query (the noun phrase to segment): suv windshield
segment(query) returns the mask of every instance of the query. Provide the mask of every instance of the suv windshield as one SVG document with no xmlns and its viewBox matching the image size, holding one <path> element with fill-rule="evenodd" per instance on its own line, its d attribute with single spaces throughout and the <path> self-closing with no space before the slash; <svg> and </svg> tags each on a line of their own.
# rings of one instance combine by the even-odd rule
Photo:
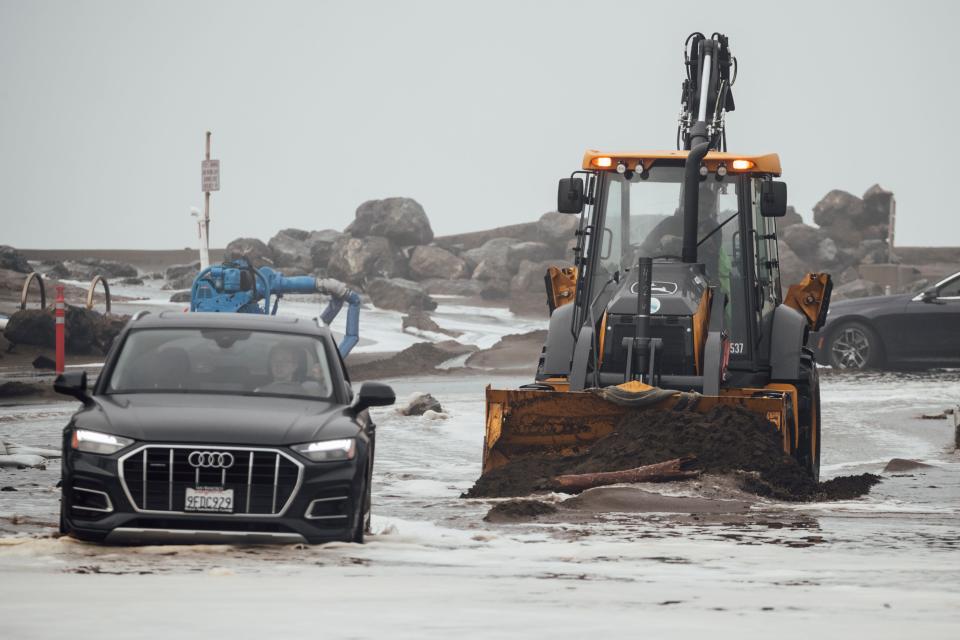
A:
<svg viewBox="0 0 960 640">
<path fill-rule="evenodd" d="M 325 349 L 320 339 L 305 335 L 231 329 L 178 328 L 174 329 L 145 329 L 132 331 L 125 341 L 107 386 L 107 393 L 211 393 L 279 396 L 329 400 L 333 390 Z"/>
</svg>

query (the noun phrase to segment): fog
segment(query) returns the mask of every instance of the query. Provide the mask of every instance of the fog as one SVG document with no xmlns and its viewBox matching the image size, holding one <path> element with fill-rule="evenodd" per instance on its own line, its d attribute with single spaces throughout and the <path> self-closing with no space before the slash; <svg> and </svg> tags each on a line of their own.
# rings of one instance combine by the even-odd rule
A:
<svg viewBox="0 0 960 640">
<path fill-rule="evenodd" d="M 738 109 L 727 117 L 731 151 L 780 153 L 792 204 L 812 222 L 812 206 L 831 188 L 860 194 L 876 182 L 897 193 L 898 245 L 956 245 L 960 230 L 953 189 L 952 110 L 959 96 L 952 46 L 958 11 L 956 3 L 796 2 L 792 3 L 506 2 L 20 2 L 0 0 L 0 243 L 27 248 L 173 248 L 198 245 L 188 208 L 201 205 L 200 176 L 204 130 L 213 131 L 213 157 L 222 159 L 221 191 L 212 195 L 212 245 L 222 246 L 237 235 L 267 238 L 283 227 L 343 229 L 364 200 L 403 195 L 422 202 L 438 235 L 532 220 L 554 207 L 557 179 L 576 169 L 586 148 L 673 148 L 680 93 L 683 41 L 692 30 L 725 32 L 741 65 L 734 91 Z"/>
</svg>

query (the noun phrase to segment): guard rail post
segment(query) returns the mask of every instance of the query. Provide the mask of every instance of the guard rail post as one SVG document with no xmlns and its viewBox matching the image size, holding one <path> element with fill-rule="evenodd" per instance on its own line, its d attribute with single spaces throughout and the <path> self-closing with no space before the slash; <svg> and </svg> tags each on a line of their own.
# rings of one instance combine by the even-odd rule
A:
<svg viewBox="0 0 960 640">
<path fill-rule="evenodd" d="M 56 358 L 55 369 L 57 374 L 63 373 L 65 368 L 65 311 L 64 288 L 62 285 L 56 285 L 55 313 L 55 340 Z"/>
</svg>

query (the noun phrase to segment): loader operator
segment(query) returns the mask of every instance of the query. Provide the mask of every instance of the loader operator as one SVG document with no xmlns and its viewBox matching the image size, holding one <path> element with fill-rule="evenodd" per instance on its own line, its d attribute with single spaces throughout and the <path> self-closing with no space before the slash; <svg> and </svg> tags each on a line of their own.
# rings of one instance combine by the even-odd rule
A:
<svg viewBox="0 0 960 640">
<path fill-rule="evenodd" d="M 677 208 L 673 215 L 659 222 L 648 235 L 646 239 L 640 247 L 637 257 L 677 256 L 680 252 L 680 245 L 683 232 L 683 214 L 681 208 Z M 729 298 L 730 292 L 731 259 L 722 245 L 722 231 L 717 231 L 699 246 L 698 257 L 705 267 L 707 278 L 711 285 L 718 286 Z M 718 208 L 719 188 L 724 185 L 711 181 L 705 181 L 700 184 L 698 237 L 703 238 L 715 230 L 732 212 L 721 217 Z"/>
</svg>

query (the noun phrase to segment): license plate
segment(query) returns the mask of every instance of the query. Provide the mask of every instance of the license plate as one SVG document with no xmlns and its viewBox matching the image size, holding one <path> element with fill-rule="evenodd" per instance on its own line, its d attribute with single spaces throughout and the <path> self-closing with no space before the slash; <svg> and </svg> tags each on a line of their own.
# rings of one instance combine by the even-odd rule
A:
<svg viewBox="0 0 960 640">
<path fill-rule="evenodd" d="M 194 512 L 232 513 L 234 504 L 233 489 L 225 489 L 217 487 L 201 487 L 197 488 L 186 488 L 185 503 L 185 511 Z"/>
</svg>

